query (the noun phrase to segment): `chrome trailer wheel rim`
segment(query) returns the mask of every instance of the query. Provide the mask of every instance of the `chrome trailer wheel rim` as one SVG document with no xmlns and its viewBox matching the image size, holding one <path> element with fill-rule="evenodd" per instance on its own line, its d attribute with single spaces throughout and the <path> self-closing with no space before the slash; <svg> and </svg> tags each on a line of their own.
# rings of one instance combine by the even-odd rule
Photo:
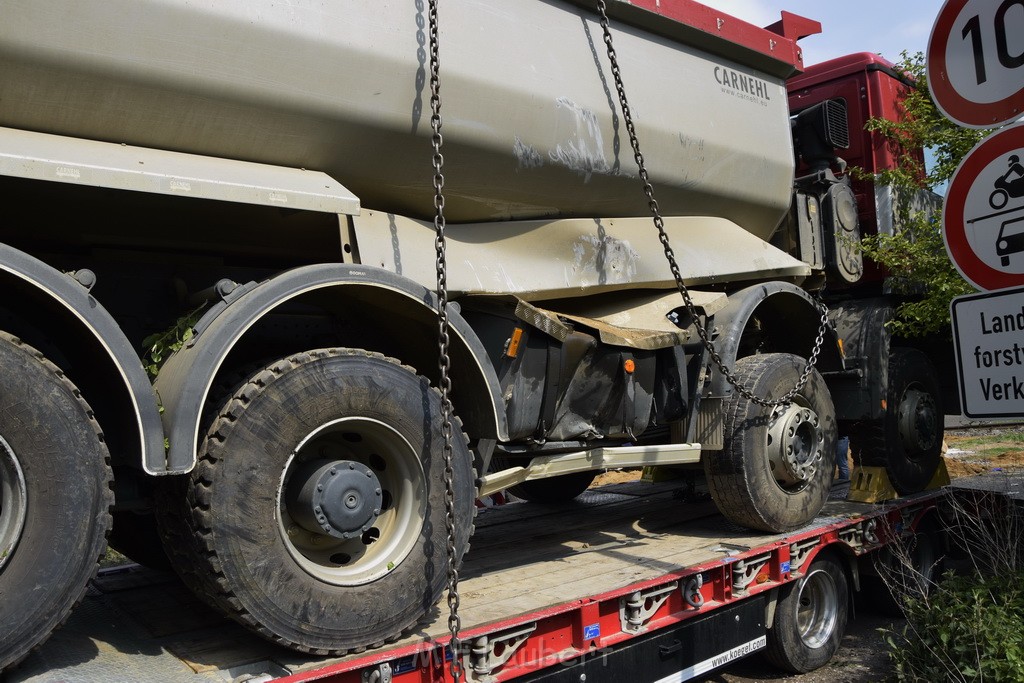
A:
<svg viewBox="0 0 1024 683">
<path fill-rule="evenodd" d="M 827 643 L 836 629 L 839 607 L 836 583 L 828 572 L 820 570 L 814 570 L 802 581 L 799 589 L 797 621 L 801 640 L 808 648 L 819 648 Z"/>
</svg>

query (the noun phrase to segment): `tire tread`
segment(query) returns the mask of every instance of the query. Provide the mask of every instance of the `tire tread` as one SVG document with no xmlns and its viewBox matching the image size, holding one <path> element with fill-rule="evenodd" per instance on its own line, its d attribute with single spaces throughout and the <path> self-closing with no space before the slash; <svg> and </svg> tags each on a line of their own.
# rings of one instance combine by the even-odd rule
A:
<svg viewBox="0 0 1024 683">
<path fill-rule="evenodd" d="M 64 609 L 64 613 L 47 635 L 26 651 L 5 665 L 0 665 L 0 670 L 14 667 L 42 645 L 54 632 L 65 624 L 73 611 L 84 599 L 89 585 L 98 572 L 105 553 L 113 521 L 114 491 L 113 473 L 111 463 L 111 458 L 103 433 L 92 409 L 86 401 L 77 386 L 67 377 L 63 371 L 38 350 L 11 334 L 0 330 L 0 343 L 7 343 L 29 356 L 54 376 L 81 406 L 104 456 L 102 466 L 107 484 L 100 493 L 104 502 L 101 513 L 96 519 L 103 531 L 102 536 L 103 540 L 95 557 L 95 561 L 73 599 Z"/>
</svg>

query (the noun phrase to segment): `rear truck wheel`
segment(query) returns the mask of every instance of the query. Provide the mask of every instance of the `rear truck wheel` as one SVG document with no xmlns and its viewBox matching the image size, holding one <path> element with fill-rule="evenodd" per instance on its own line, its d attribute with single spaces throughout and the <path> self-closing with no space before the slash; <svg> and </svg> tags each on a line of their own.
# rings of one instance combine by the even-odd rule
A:
<svg viewBox="0 0 1024 683">
<path fill-rule="evenodd" d="M 541 504 L 557 504 L 570 502 L 586 491 L 599 473 L 595 470 L 574 473 L 543 479 L 528 481 L 511 486 L 507 489 L 510 494 L 525 501 Z M 514 459 L 506 457 L 495 456 L 492 460 L 490 471 L 499 471 L 516 466 L 518 462 Z"/>
<path fill-rule="evenodd" d="M 109 536 L 109 546 L 124 555 L 134 562 L 149 568 L 162 571 L 171 571 L 171 566 L 161 541 L 153 514 L 137 512 L 132 510 L 120 510 L 114 512 L 113 527 Z"/>
<path fill-rule="evenodd" d="M 847 577 L 842 567 L 833 557 L 824 556 L 812 563 L 804 577 L 781 587 L 772 626 L 768 631 L 765 656 L 775 666 L 794 673 L 805 673 L 824 666 L 839 648 L 846 627 L 849 605 Z"/>
<path fill-rule="evenodd" d="M 95 574 L 106 547 L 106 536 L 111 524 L 112 478 L 109 454 L 92 411 L 72 382 L 40 353 L 9 334 L 0 332 L 0 607 L 0 670 L 18 662 L 65 620 Z"/>
<path fill-rule="evenodd" d="M 225 404 L 211 426 L 195 472 L 178 483 L 184 490 L 178 513 L 167 509 L 166 499 L 157 507 L 174 564 L 198 593 L 249 628 L 275 642 L 315 654 L 340 654 L 384 645 L 417 624 L 440 598 L 447 578 L 443 437 L 439 423 L 441 395 L 410 369 L 380 355 L 355 350 L 333 349 L 307 352 L 277 361 L 252 376 Z M 457 558 L 462 558 L 471 535 L 475 493 L 471 454 L 456 419 L 453 461 Z M 187 540 L 187 558 L 177 557 L 174 540 Z"/>
<path fill-rule="evenodd" d="M 509 487 L 508 491 L 513 495 L 524 500 L 540 504 L 558 504 L 572 501 L 588 489 L 593 482 L 597 475 L 597 471 L 585 471 L 544 479 L 528 481 Z"/>
<path fill-rule="evenodd" d="M 873 466 L 884 466 L 894 489 L 901 494 L 909 494 L 923 490 L 931 480 L 940 463 L 943 434 L 943 415 L 941 407 L 941 394 L 936 370 L 925 354 L 916 349 L 896 347 L 891 350 L 889 365 L 889 384 L 886 396 L 886 412 L 881 420 L 870 422 L 851 434 L 851 447 L 858 464 Z"/>
<path fill-rule="evenodd" d="M 725 406 L 725 444 L 722 453 L 711 453 L 703 458 L 709 490 L 720 511 L 732 521 L 750 528 L 772 532 L 786 532 L 807 524 L 819 513 L 829 494 L 834 464 L 836 429 L 834 409 L 829 392 L 820 374 L 812 368 L 807 381 L 789 405 L 773 408 L 762 406 L 734 392 Z M 768 399 L 781 397 L 795 387 L 806 363 L 796 355 L 773 353 L 742 358 L 736 361 L 734 371 L 740 382 L 756 396 Z"/>
</svg>

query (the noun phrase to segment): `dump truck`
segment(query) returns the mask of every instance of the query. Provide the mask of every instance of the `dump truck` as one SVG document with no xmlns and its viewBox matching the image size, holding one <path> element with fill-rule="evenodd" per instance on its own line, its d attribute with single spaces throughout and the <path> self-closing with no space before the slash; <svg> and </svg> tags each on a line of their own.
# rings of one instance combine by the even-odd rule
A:
<svg viewBox="0 0 1024 683">
<path fill-rule="evenodd" d="M 788 533 L 814 520 L 830 491 L 837 433 L 850 434 L 861 462 L 883 466 L 898 493 L 925 489 L 939 461 L 944 400 L 929 346 L 892 338 L 884 325 L 895 305 L 855 247 L 868 212 L 882 230 L 884 190 L 851 183 L 841 150 L 872 151 L 858 133 L 868 113 L 861 100 L 898 95 L 901 76 L 862 64 L 839 80 L 888 78 L 885 91 L 839 93 L 824 75 L 788 96 L 787 82 L 804 68 L 797 40 L 821 26 L 791 14 L 764 30 L 691 1 L 450 0 L 435 14 L 424 3 L 356 2 L 345 4 L 144 0 L 93 2 L 5 0 L 0 28 L 0 186 L 9 206 L 0 233 L 0 668 L 18 662 L 70 615 L 108 544 L 142 563 L 172 567 L 203 600 L 266 639 L 307 653 L 336 654 L 380 646 L 408 632 L 431 611 L 470 543 L 475 497 L 504 489 L 539 505 L 572 500 L 605 468 L 657 466 L 702 470 L 715 503 L 731 521 L 756 532 Z"/>
</svg>

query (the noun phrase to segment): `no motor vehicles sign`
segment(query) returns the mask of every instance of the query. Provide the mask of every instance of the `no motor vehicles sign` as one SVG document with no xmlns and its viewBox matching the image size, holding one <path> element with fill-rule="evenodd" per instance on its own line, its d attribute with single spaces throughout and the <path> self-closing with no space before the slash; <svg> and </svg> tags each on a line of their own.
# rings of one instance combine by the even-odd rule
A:
<svg viewBox="0 0 1024 683">
<path fill-rule="evenodd" d="M 952 178 L 943 207 L 943 236 L 949 256 L 964 278 L 981 290 L 996 290 L 1024 285 L 1024 124 L 1016 124 L 991 135 L 974 148 L 964 159 Z"/>
<path fill-rule="evenodd" d="M 951 305 L 951 310 L 963 413 L 972 418 L 1024 415 L 1024 288 L 956 298 Z"/>
</svg>

